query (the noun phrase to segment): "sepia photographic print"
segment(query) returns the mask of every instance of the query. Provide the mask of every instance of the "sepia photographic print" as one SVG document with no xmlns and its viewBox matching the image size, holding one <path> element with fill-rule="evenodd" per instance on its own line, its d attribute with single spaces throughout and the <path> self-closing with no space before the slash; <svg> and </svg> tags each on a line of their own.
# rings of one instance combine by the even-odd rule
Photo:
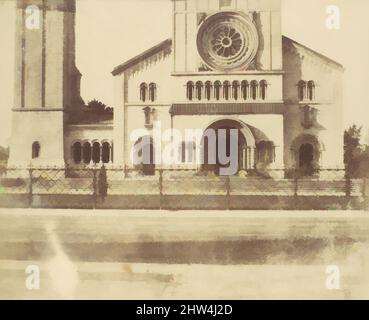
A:
<svg viewBox="0 0 369 320">
<path fill-rule="evenodd" d="M 55 300 L 275 300 L 365 300 L 369 298 L 369 88 L 368 0 L 53 0 L 0 0 L 0 108 L 0 300 Z M 175 310 L 164 304 L 157 309 L 141 303 L 135 311 L 137 315 L 158 315 L 165 318 L 176 313 L 189 316 L 205 314 L 232 316 L 232 303 L 210 309 L 201 305 Z"/>
</svg>

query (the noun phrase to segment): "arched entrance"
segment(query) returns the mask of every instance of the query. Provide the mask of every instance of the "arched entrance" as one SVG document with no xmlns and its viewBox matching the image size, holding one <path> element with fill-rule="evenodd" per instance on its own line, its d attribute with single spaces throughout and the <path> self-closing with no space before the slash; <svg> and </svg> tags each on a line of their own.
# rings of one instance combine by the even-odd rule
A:
<svg viewBox="0 0 369 320">
<path fill-rule="evenodd" d="M 304 176 L 310 176 L 314 175 L 319 168 L 321 154 L 324 148 L 316 136 L 310 135 L 301 135 L 294 140 L 291 148 L 293 153 L 295 157 L 295 165 L 296 169 L 298 169 L 300 174 Z"/>
<path fill-rule="evenodd" d="M 255 141 L 253 136 L 247 125 L 246 125 L 240 121 L 231 119 L 224 119 L 213 122 L 205 131 L 201 143 L 203 162 L 202 171 L 212 171 L 217 174 L 220 174 L 220 168 L 226 168 L 235 167 L 233 174 L 237 174 L 241 170 L 246 170 L 254 167 L 254 157 Z"/>
</svg>

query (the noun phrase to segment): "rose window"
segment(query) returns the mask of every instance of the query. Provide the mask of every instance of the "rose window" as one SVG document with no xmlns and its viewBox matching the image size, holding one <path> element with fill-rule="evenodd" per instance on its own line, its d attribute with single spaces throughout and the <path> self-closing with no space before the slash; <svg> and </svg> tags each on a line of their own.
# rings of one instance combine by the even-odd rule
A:
<svg viewBox="0 0 369 320">
<path fill-rule="evenodd" d="M 243 41 L 239 32 L 237 32 L 233 27 L 224 26 L 226 27 L 219 28 L 213 35 L 213 40 L 211 40 L 212 50 L 217 53 L 220 57 L 224 57 L 226 58 L 234 56 L 240 51 L 243 45 Z"/>
<path fill-rule="evenodd" d="M 200 56 L 205 64 L 211 69 L 224 71 L 233 70 L 244 70 L 255 57 L 258 45 L 258 38 L 257 31 L 252 21 L 246 16 L 240 14 L 229 12 L 221 12 L 207 18 L 199 28 L 197 39 L 197 45 Z"/>
</svg>

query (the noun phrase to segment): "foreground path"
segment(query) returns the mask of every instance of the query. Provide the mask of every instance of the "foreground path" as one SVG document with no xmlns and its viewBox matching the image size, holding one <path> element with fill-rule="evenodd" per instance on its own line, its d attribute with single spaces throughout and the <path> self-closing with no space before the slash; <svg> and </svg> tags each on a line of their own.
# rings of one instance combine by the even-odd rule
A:
<svg viewBox="0 0 369 320">
<path fill-rule="evenodd" d="M 242 299 L 267 298 L 335 298 L 340 299 L 369 298 L 369 212 L 211 212 L 108 211 L 24 210 L 0 209 L 0 298 L 45 298 L 150 299 L 219 298 Z M 26 268 L 31 265 L 38 267 L 41 275 L 40 290 L 29 291 L 25 286 Z M 340 290 L 327 290 L 327 267 L 331 265 L 337 266 L 340 273 Z"/>
</svg>

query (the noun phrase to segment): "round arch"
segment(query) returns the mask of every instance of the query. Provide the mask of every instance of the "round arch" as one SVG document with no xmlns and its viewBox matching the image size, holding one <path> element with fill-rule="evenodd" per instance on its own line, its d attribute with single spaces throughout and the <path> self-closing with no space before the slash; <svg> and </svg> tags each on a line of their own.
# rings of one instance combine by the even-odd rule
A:
<svg viewBox="0 0 369 320">
<path fill-rule="evenodd" d="M 291 145 L 291 150 L 294 156 L 295 168 L 303 171 L 302 174 L 308 176 L 313 175 L 315 171 L 319 169 L 320 163 L 321 163 L 322 153 L 325 149 L 324 144 L 320 141 L 318 137 L 310 134 L 302 134 L 293 141 Z"/>
<path fill-rule="evenodd" d="M 237 129 L 239 133 L 238 144 L 238 171 L 243 170 L 253 169 L 255 165 L 255 151 L 256 143 L 254 135 L 248 126 L 243 122 L 238 119 L 226 117 L 228 118 L 218 118 L 208 124 L 203 135 L 203 138 L 201 142 L 202 157 L 204 165 L 202 166 L 203 170 L 209 171 L 213 171 L 217 173 L 220 168 L 224 166 L 220 163 L 218 151 L 218 139 L 221 138 L 218 134 L 217 129 Z M 209 140 L 205 140 L 205 134 L 208 129 L 216 130 L 215 150 L 211 151 L 209 148 Z M 230 156 L 227 143 L 227 155 Z M 227 140 L 230 134 L 227 130 Z M 216 159 L 216 163 L 212 162 Z M 210 158 L 213 160 L 209 162 Z M 209 151 L 212 152 L 210 155 Z"/>
<path fill-rule="evenodd" d="M 216 129 L 220 127 L 225 125 L 229 126 L 233 126 L 236 129 L 240 130 L 240 131 L 244 137 L 247 145 L 249 147 L 255 148 L 256 146 L 256 142 L 253 134 L 248 125 L 241 120 L 233 118 L 228 117 L 226 118 L 219 118 L 213 121 L 212 121 L 207 125 L 206 129 L 213 128 L 211 129 Z"/>
<path fill-rule="evenodd" d="M 301 145 L 304 144 L 311 144 L 314 146 L 316 146 L 318 151 L 320 152 L 325 151 L 325 147 L 323 143 L 321 142 L 317 136 L 309 134 L 302 134 L 293 140 L 293 141 L 291 145 L 291 150 L 294 151 L 298 151 Z"/>
</svg>

